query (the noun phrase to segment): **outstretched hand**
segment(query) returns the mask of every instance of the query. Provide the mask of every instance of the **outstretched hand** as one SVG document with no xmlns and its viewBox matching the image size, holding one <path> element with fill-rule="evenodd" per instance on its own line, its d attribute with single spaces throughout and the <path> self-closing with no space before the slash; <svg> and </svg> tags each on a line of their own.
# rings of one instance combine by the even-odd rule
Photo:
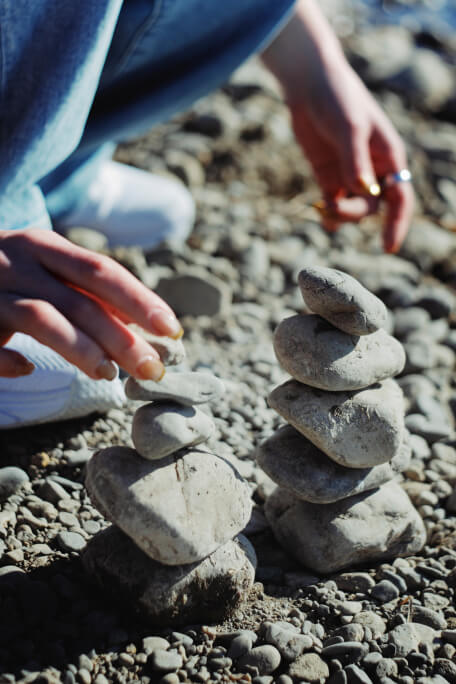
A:
<svg viewBox="0 0 456 684">
<path fill-rule="evenodd" d="M 182 334 L 182 329 L 174 314 L 165 302 L 143 285 L 123 267 L 108 257 L 94 253 L 73 244 L 52 231 L 37 229 L 23 231 L 0 231 L 0 376 L 15 377 L 30 373 L 34 368 L 26 358 L 17 352 L 2 347 L 15 332 L 23 332 L 50 347 L 94 379 L 114 379 L 116 371 L 113 361 L 137 378 L 158 380 L 162 375 L 164 370 L 156 350 L 127 326 L 132 322 L 153 333 L 177 338 Z"/>
<path fill-rule="evenodd" d="M 333 231 L 344 221 L 358 221 L 367 215 L 378 211 L 382 201 L 386 207 L 383 231 L 384 250 L 392 253 L 398 250 L 408 230 L 414 206 L 414 193 L 410 183 L 395 184 L 381 190 L 381 180 L 388 175 L 407 168 L 406 148 L 395 128 L 347 62 L 336 38 L 314 0 L 302 0 L 297 4 L 294 16 L 263 55 L 265 62 L 281 83 L 290 112 L 296 137 L 310 162 L 323 193 L 323 201 L 317 204 L 327 229 Z"/>
</svg>

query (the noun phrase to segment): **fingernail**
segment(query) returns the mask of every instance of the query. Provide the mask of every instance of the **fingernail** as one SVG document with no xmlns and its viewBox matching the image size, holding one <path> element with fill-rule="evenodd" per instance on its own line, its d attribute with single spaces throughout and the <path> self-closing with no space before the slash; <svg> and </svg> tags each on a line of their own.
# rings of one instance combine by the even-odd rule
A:
<svg viewBox="0 0 456 684">
<path fill-rule="evenodd" d="M 146 380 L 150 380 L 158 382 L 164 377 L 165 373 L 165 368 L 163 364 L 158 360 L 151 356 L 147 356 L 137 365 L 137 373 L 140 378 Z"/>
<path fill-rule="evenodd" d="M 103 359 L 96 369 L 95 373 L 98 379 L 103 379 L 111 381 L 116 378 L 117 374 L 117 368 L 115 364 L 110 360 L 106 358 L 107 359 Z"/>
<path fill-rule="evenodd" d="M 157 333 L 168 336 L 174 339 L 180 339 L 183 334 L 183 329 L 176 317 L 172 314 L 162 309 L 156 309 L 151 313 L 150 320 L 152 325 Z"/>
<path fill-rule="evenodd" d="M 23 358 L 20 358 L 15 361 L 15 369 L 14 367 L 15 376 L 18 377 L 30 375 L 35 369 L 35 365 L 27 359 Z"/>
<path fill-rule="evenodd" d="M 381 194 L 381 188 L 379 184 L 372 178 L 362 176 L 358 178 L 358 182 L 361 187 L 364 191 L 372 196 L 377 197 Z"/>
</svg>

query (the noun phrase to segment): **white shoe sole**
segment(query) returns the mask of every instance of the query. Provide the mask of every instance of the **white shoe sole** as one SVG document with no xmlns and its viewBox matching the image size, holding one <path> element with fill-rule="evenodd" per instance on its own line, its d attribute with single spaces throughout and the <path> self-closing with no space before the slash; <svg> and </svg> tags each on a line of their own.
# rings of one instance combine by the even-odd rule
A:
<svg viewBox="0 0 456 684">
<path fill-rule="evenodd" d="M 21 353 L 36 365 L 32 374 L 17 378 L 0 378 L 0 429 L 14 428 L 48 422 L 59 421 L 88 415 L 93 412 L 105 412 L 112 408 L 121 408 L 126 401 L 123 385 L 119 378 L 109 381 L 104 380 L 96 381 L 91 379 L 48 347 L 21 333 L 16 333 L 5 346 Z"/>
<path fill-rule="evenodd" d="M 102 164 L 97 176 L 89 188 L 80 205 L 56 221 L 56 228 L 62 233 L 73 227 L 84 227 L 93 229 L 105 235 L 111 248 L 119 246 L 138 246 L 146 249 L 154 247 L 164 242 L 173 245 L 182 244 L 191 232 L 195 218 L 195 203 L 189 191 L 180 181 L 154 174 L 108 159 Z"/>
</svg>

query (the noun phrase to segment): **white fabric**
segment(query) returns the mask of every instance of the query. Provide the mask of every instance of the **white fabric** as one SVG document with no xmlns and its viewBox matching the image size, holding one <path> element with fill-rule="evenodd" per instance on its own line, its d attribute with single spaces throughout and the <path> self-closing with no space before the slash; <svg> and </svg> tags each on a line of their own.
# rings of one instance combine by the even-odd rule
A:
<svg viewBox="0 0 456 684">
<path fill-rule="evenodd" d="M 95 381 L 91 379 L 48 347 L 21 333 L 16 333 L 5 347 L 19 351 L 37 366 L 32 374 L 18 378 L 0 378 L 0 428 L 10 428 L 46 422 L 56 421 L 88 415 L 95 411 L 104 412 L 112 408 L 121 408 L 126 401 L 122 382 L 118 377 L 111 382 L 104 380 Z"/>
<path fill-rule="evenodd" d="M 182 183 L 107 159 L 102 165 L 96 179 L 89 188 L 82 204 L 57 222 L 57 230 L 63 231 L 72 227 L 82 226 L 96 230 L 106 235 L 110 247 L 123 246 L 139 246 L 145 248 L 151 248 L 165 241 L 171 244 L 179 244 L 185 241 L 192 229 L 195 217 L 195 206 L 192 196 Z"/>
</svg>

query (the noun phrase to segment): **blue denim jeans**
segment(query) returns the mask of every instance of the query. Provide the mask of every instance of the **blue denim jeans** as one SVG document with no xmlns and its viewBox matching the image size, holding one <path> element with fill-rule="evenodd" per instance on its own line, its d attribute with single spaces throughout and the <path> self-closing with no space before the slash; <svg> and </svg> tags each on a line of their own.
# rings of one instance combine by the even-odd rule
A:
<svg viewBox="0 0 456 684">
<path fill-rule="evenodd" d="M 82 3 L 71 0 L 3 0 L 0 4 L 0 155 L 0 228 L 11 229 L 33 226 L 50 227 L 49 210 L 56 215 L 72 208 L 97 170 L 97 161 L 112 153 L 115 142 L 137 135 L 181 110 L 225 81 L 231 72 L 250 55 L 264 46 L 287 19 L 294 0 L 169 0 L 86 0 Z"/>
</svg>

